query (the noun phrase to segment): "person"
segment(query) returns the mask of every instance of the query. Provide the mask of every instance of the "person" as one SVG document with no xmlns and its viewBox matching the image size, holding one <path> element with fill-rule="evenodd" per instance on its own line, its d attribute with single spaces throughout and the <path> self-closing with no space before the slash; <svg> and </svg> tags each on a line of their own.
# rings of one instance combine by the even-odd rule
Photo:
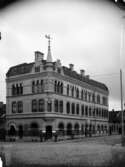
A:
<svg viewBox="0 0 125 167">
<path fill-rule="evenodd" d="M 58 136 L 57 131 L 54 131 L 54 141 L 57 142 Z"/>
<path fill-rule="evenodd" d="M 43 142 L 43 133 L 44 132 L 40 131 L 40 141 Z"/>
</svg>

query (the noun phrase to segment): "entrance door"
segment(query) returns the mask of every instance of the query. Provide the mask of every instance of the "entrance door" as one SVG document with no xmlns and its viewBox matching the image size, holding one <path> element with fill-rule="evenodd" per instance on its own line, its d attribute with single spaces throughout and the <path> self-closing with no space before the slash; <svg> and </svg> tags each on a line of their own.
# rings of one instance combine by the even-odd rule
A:
<svg viewBox="0 0 125 167">
<path fill-rule="evenodd" d="M 46 126 L 46 139 L 51 139 L 52 137 L 52 126 L 48 125 L 50 126 Z"/>
</svg>

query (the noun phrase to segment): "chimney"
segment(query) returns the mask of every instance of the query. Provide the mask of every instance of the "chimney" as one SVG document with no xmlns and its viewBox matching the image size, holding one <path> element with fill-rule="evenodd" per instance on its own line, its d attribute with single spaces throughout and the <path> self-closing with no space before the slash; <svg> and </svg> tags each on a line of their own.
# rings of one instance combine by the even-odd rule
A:
<svg viewBox="0 0 125 167">
<path fill-rule="evenodd" d="M 69 67 L 72 72 L 74 69 L 74 65 L 73 64 L 69 64 Z"/>
<path fill-rule="evenodd" d="M 87 77 L 85 78 L 90 79 L 90 76 L 88 75 L 85 76 Z"/>
<path fill-rule="evenodd" d="M 85 76 L 85 70 L 81 69 L 80 72 L 80 73 L 82 77 Z"/>
<path fill-rule="evenodd" d="M 43 53 L 39 51 L 35 51 L 35 62 L 41 62 L 44 58 L 44 54 Z"/>
</svg>

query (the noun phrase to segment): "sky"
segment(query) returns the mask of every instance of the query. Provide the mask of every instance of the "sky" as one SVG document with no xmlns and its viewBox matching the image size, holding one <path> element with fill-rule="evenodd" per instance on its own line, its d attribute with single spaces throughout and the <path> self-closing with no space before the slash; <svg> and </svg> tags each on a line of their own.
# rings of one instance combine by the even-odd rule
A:
<svg viewBox="0 0 125 167">
<path fill-rule="evenodd" d="M 52 0 L 28 0 L 13 5 L 5 9 L 0 12 L 0 30 L 2 33 L 2 39 L 0 43 L 0 101 L 6 102 L 6 85 L 5 80 L 8 69 L 12 66 L 26 62 L 28 63 L 34 61 L 34 52 L 38 50 L 44 53 L 44 57 L 46 60 L 47 52 L 47 39 L 45 38 L 45 34 L 50 34 L 52 38 L 51 46 L 53 61 L 60 59 L 62 64 L 63 65 L 67 66 L 71 63 L 74 64 L 74 68 L 79 74 L 80 69 L 84 69 L 86 75 L 90 75 L 90 77 L 107 85 L 109 89 L 109 109 L 120 109 L 120 77 L 119 72 L 121 67 L 123 74 L 123 94 L 125 94 L 125 57 L 125 50 L 124 46 L 125 42 L 125 25 L 125 20 L 121 19 L 125 11 L 121 10 L 114 4 L 104 0 L 66 0 L 62 1 Z"/>
</svg>

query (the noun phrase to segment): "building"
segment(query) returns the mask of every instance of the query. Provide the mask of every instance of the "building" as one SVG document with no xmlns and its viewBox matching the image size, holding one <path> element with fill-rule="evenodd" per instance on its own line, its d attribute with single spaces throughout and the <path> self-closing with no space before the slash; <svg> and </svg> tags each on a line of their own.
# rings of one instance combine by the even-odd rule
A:
<svg viewBox="0 0 125 167">
<path fill-rule="evenodd" d="M 2 102 L 0 102 L 0 140 L 5 140 L 5 132 L 6 118 L 6 104 L 5 104 Z"/>
<path fill-rule="evenodd" d="M 27 64 L 28 63 L 21 64 L 10 68 L 7 73 L 6 76 L 7 97 L 6 102 L 7 102 L 6 127 L 9 135 L 16 135 L 21 138 L 25 136 L 37 136 L 40 130 L 46 133 L 47 138 L 52 138 L 52 132 L 58 131 L 58 135 L 70 135 L 73 133 L 76 135 L 83 134 L 87 131 L 93 133 L 106 133 L 108 129 L 108 98 L 109 92 L 107 86 L 104 84 L 91 79 L 88 75 L 85 75 L 85 71 L 81 70 L 79 75 L 75 70 L 73 64 L 70 64 L 69 67 L 62 66 L 61 62 L 60 60 L 52 61 L 52 58 L 50 44 L 50 39 L 47 35 L 48 39 L 48 53 L 46 61 L 44 58 L 44 54 L 38 51 L 35 52 L 35 62 Z"/>
<path fill-rule="evenodd" d="M 122 130 L 122 126 L 121 122 L 122 118 L 122 113 L 119 109 L 118 111 L 112 110 L 113 111 L 109 111 L 109 130 L 110 134 L 121 134 Z M 124 111 L 124 131 L 125 129 L 125 109 Z"/>
</svg>

